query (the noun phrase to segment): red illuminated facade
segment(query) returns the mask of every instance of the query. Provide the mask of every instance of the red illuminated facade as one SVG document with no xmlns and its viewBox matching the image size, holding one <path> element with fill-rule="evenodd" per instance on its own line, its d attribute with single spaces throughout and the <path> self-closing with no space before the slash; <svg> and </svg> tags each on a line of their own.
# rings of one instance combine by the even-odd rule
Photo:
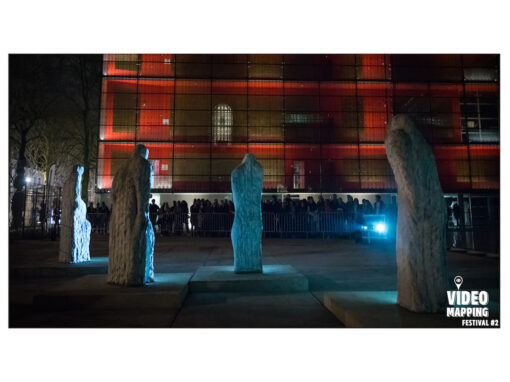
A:
<svg viewBox="0 0 510 382">
<path fill-rule="evenodd" d="M 111 188 L 115 172 L 124 159 L 130 155 L 136 143 L 143 143 L 149 148 L 149 159 L 154 161 L 154 189 L 160 192 L 230 192 L 230 174 L 247 152 L 254 153 L 265 169 L 264 192 L 394 192 L 396 187 L 385 153 L 384 142 L 387 124 L 395 113 L 409 113 L 416 120 L 435 153 L 440 179 L 445 192 L 486 192 L 499 189 L 499 55 L 208 55 L 140 54 L 104 55 L 101 121 L 98 153 L 97 186 L 100 191 Z"/>
</svg>

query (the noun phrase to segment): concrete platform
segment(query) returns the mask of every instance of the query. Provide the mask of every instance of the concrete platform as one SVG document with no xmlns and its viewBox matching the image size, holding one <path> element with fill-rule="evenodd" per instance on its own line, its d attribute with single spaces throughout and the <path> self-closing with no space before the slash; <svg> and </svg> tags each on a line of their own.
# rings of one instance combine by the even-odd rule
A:
<svg viewBox="0 0 510 382">
<path fill-rule="evenodd" d="M 163 274 L 156 274 L 154 283 L 139 287 L 124 287 L 107 284 L 107 275 L 89 275 L 63 283 L 56 288 L 43 294 L 35 295 L 33 301 L 36 309 L 42 311 L 63 311 L 81 309 L 130 309 L 134 310 L 149 309 L 176 309 L 181 306 L 188 292 L 188 282 L 192 273 L 167 273 Z"/>
<path fill-rule="evenodd" d="M 77 277 L 92 274 L 107 274 L 108 270 L 108 257 L 96 257 L 87 262 L 71 264 L 65 263 L 61 263 L 57 261 L 45 262 L 27 265 L 17 265 L 10 268 L 10 277 L 15 279 L 18 278 L 43 278 L 66 277 Z"/>
<path fill-rule="evenodd" d="M 235 293 L 231 292 L 225 293 L 207 293 L 190 293 L 187 298 L 172 326 L 180 328 L 342 328 L 341 324 L 332 313 L 327 310 L 310 292 L 284 293 L 269 293 L 249 292 Z"/>
<path fill-rule="evenodd" d="M 289 265 L 263 265 L 263 273 L 243 273 L 235 274 L 233 266 L 207 266 L 199 267 L 190 281 L 189 286 L 191 292 L 277 292 L 281 293 L 298 292 L 303 292 L 308 291 L 309 287 L 307 278 L 293 267 Z"/>
<path fill-rule="evenodd" d="M 356 292 L 326 292 L 323 296 L 323 303 L 346 327 L 355 328 L 436 328 L 461 327 L 461 318 L 448 318 L 445 313 L 439 314 L 431 314 L 415 313 L 407 310 L 397 305 L 397 291 L 358 291 Z"/>
</svg>

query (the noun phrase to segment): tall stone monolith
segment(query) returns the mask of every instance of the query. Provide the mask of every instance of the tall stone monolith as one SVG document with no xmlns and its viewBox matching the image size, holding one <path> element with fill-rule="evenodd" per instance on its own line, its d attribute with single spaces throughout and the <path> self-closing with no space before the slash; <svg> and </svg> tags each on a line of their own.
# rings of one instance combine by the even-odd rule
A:
<svg viewBox="0 0 510 382">
<path fill-rule="evenodd" d="M 435 158 L 431 149 L 414 123 L 407 115 L 396 115 L 391 120 L 387 130 L 387 137 L 385 143 L 386 153 L 397 183 L 398 216 L 396 245 L 398 304 L 412 311 L 419 312 L 438 312 L 444 309 L 446 303 L 447 277 L 445 251 L 446 206 L 438 175 Z"/>
<path fill-rule="evenodd" d="M 153 228 L 149 218 L 149 201 L 152 182 L 152 165 L 148 160 L 148 149 L 143 145 L 137 145 L 131 158 L 127 160 L 115 174 L 112 190 L 112 200 L 113 204 L 109 227 L 109 252 L 108 283 L 127 286 L 139 286 L 154 281 L 153 254 L 155 238 Z"/>
<path fill-rule="evenodd" d="M 90 240 L 91 226 L 86 217 L 86 205 L 81 198 L 81 189 L 82 175 L 84 171 L 84 167 L 76 165 L 73 168 L 63 188 L 62 199 L 61 204 L 62 210 L 60 231 L 59 254 L 59 261 L 69 263 L 78 263 L 90 260 L 89 244 Z"/>
<path fill-rule="evenodd" d="M 253 154 L 246 154 L 241 164 L 232 171 L 231 177 L 232 191 L 235 210 L 235 215 L 231 233 L 234 255 L 234 271 L 237 273 L 258 272 L 262 272 L 262 228 L 263 230 L 261 207 L 263 176 L 263 171 L 262 167 Z"/>
</svg>

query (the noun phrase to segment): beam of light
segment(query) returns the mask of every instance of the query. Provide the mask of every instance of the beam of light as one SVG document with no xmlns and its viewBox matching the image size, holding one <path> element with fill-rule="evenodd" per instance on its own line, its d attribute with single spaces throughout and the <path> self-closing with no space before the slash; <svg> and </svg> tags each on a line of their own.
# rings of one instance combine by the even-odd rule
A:
<svg viewBox="0 0 510 382">
<path fill-rule="evenodd" d="M 381 234 L 385 234 L 387 232 L 387 228 L 388 229 L 386 224 L 382 222 L 378 222 L 380 223 L 376 223 L 374 227 L 375 231 Z"/>
</svg>

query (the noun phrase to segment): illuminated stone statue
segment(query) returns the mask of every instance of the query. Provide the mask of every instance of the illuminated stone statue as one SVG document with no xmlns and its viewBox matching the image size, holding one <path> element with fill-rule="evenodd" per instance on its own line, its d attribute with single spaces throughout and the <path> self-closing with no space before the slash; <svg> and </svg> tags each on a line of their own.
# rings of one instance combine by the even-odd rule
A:
<svg viewBox="0 0 510 382">
<path fill-rule="evenodd" d="M 115 175 L 112 190 L 112 198 L 113 204 L 110 222 L 108 282 L 113 284 L 137 286 L 154 281 L 153 253 L 155 238 L 152 225 L 149 218 L 149 201 L 152 182 L 152 166 L 148 159 L 148 149 L 143 145 L 137 145 L 131 158 L 125 162 Z"/>
<path fill-rule="evenodd" d="M 231 233 L 234 255 L 234 271 L 237 273 L 256 272 L 262 272 L 262 220 L 261 205 L 263 178 L 263 171 L 262 167 L 253 154 L 246 154 L 240 165 L 233 170 L 231 177 L 233 199 L 235 208 L 235 216 Z"/>
<path fill-rule="evenodd" d="M 86 220 L 86 205 L 81 198 L 81 185 L 84 168 L 81 166 L 75 165 L 63 188 L 62 201 L 62 211 L 60 232 L 59 255 L 59 261 L 69 263 L 78 263 L 90 260 L 89 244 L 90 240 L 91 227 L 90 223 Z"/>
<path fill-rule="evenodd" d="M 404 115 L 395 115 L 389 124 L 385 144 L 387 156 L 396 180 L 398 191 L 398 214 L 396 248 L 398 287 L 398 304 L 412 311 L 419 312 L 439 312 L 444 308 L 446 301 L 447 278 L 445 251 L 446 206 L 437 171 L 435 159 L 431 149 L 411 119 Z"/>
</svg>

